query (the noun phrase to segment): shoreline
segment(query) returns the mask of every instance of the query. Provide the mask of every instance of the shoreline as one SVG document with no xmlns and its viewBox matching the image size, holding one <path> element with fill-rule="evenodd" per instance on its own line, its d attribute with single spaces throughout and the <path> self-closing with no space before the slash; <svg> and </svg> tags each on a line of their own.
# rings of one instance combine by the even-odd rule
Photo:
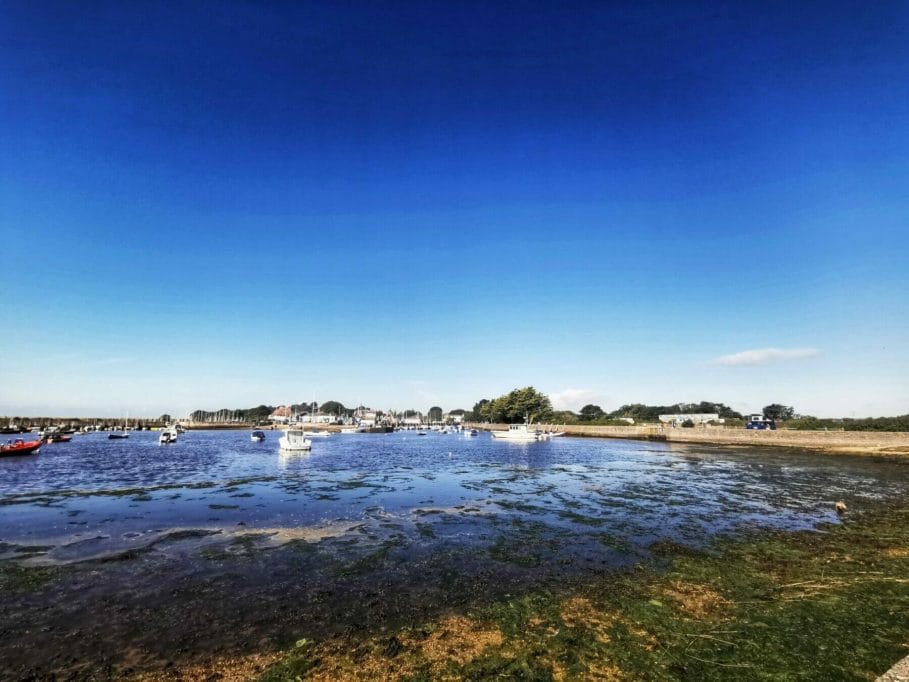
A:
<svg viewBox="0 0 909 682">
<path fill-rule="evenodd" d="M 563 432 L 565 436 L 580 437 L 654 441 L 671 443 L 735 447 L 772 447 L 808 450 L 820 453 L 889 456 L 909 456 L 909 432 L 841 431 L 751 430 L 746 429 L 660 427 L 655 425 L 617 426 L 538 424 L 539 428 Z M 507 424 L 469 424 L 473 427 L 489 431 L 508 429 Z"/>
</svg>

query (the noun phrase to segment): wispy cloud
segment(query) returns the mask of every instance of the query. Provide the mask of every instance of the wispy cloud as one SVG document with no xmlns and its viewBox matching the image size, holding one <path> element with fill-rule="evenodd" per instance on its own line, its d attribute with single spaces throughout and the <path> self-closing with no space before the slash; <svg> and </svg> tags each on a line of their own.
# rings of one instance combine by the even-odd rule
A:
<svg viewBox="0 0 909 682">
<path fill-rule="evenodd" d="M 554 410 L 569 410 L 576 411 L 585 405 L 589 404 L 600 397 L 599 393 L 593 390 L 569 388 L 561 391 L 549 393 L 549 397 Z"/>
<path fill-rule="evenodd" d="M 785 361 L 803 359 L 815 357 L 820 354 L 820 350 L 815 348 L 799 348 L 789 349 L 767 348 L 750 350 L 723 356 L 711 360 L 709 364 L 729 366 L 752 366 L 765 365 Z"/>
</svg>

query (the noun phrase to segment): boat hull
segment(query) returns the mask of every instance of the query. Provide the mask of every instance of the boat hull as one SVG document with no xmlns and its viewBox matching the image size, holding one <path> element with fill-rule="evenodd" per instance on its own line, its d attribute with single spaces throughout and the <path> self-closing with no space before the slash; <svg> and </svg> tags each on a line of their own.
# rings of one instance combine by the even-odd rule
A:
<svg viewBox="0 0 909 682">
<path fill-rule="evenodd" d="M 534 442 L 538 440 L 538 437 L 534 434 L 511 435 L 506 432 L 501 433 L 493 432 L 492 435 L 495 439 L 513 442 Z"/>
<path fill-rule="evenodd" d="M 40 447 L 42 446 L 43 442 L 39 440 L 37 441 L 30 441 L 17 444 L 5 445 L 0 446 L 0 456 L 16 456 L 34 454 L 39 454 Z"/>
</svg>

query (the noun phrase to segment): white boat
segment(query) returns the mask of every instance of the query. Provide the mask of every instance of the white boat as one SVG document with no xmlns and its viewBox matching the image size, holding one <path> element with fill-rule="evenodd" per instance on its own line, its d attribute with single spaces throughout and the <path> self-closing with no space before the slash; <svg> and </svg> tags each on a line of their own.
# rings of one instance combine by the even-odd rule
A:
<svg viewBox="0 0 909 682">
<path fill-rule="evenodd" d="M 250 437 L 252 442 L 260 442 L 264 441 L 266 436 L 264 432 L 260 430 L 256 430 L 252 432 Z"/>
<path fill-rule="evenodd" d="M 306 437 L 307 433 L 302 429 L 287 429 L 279 440 L 280 450 L 289 452 L 294 451 L 307 451 L 311 450 L 311 441 Z"/>
<path fill-rule="evenodd" d="M 462 434 L 466 437 L 475 437 L 479 435 L 479 433 L 477 429 L 465 429 Z"/>
<path fill-rule="evenodd" d="M 540 440 L 538 432 L 530 429 L 527 423 L 521 424 L 510 424 L 507 431 L 491 431 L 493 438 L 517 442 L 531 442 Z"/>
<path fill-rule="evenodd" d="M 341 428 L 339 433 L 342 434 L 354 434 L 359 432 L 358 427 L 354 426 L 350 426 L 352 427 L 347 427 Z"/>
<path fill-rule="evenodd" d="M 177 442 L 178 434 L 177 430 L 173 427 L 168 427 L 160 431 L 159 438 L 159 444 L 169 444 Z"/>
<path fill-rule="evenodd" d="M 325 430 L 315 430 L 311 431 L 307 431 L 305 434 L 311 438 L 323 438 L 331 436 L 333 434 L 329 431 Z"/>
</svg>

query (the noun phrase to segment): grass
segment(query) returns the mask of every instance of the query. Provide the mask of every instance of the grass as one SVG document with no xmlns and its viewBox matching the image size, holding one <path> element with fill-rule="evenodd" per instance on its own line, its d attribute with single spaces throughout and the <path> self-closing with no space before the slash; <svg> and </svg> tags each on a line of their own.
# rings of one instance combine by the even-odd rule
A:
<svg viewBox="0 0 909 682">
<path fill-rule="evenodd" d="M 432 621 L 397 629 L 302 643 L 263 676 L 263 680 L 324 679 L 369 679 L 372 672 L 381 671 L 383 679 L 636 680 L 872 680 L 909 652 L 909 509 L 886 509 L 814 532 L 791 533 L 775 532 L 718 541 L 702 553 L 671 542 L 654 547 L 656 559 L 625 574 L 590 573 L 567 589 L 537 589 L 456 612 L 443 612 Z"/>
</svg>

